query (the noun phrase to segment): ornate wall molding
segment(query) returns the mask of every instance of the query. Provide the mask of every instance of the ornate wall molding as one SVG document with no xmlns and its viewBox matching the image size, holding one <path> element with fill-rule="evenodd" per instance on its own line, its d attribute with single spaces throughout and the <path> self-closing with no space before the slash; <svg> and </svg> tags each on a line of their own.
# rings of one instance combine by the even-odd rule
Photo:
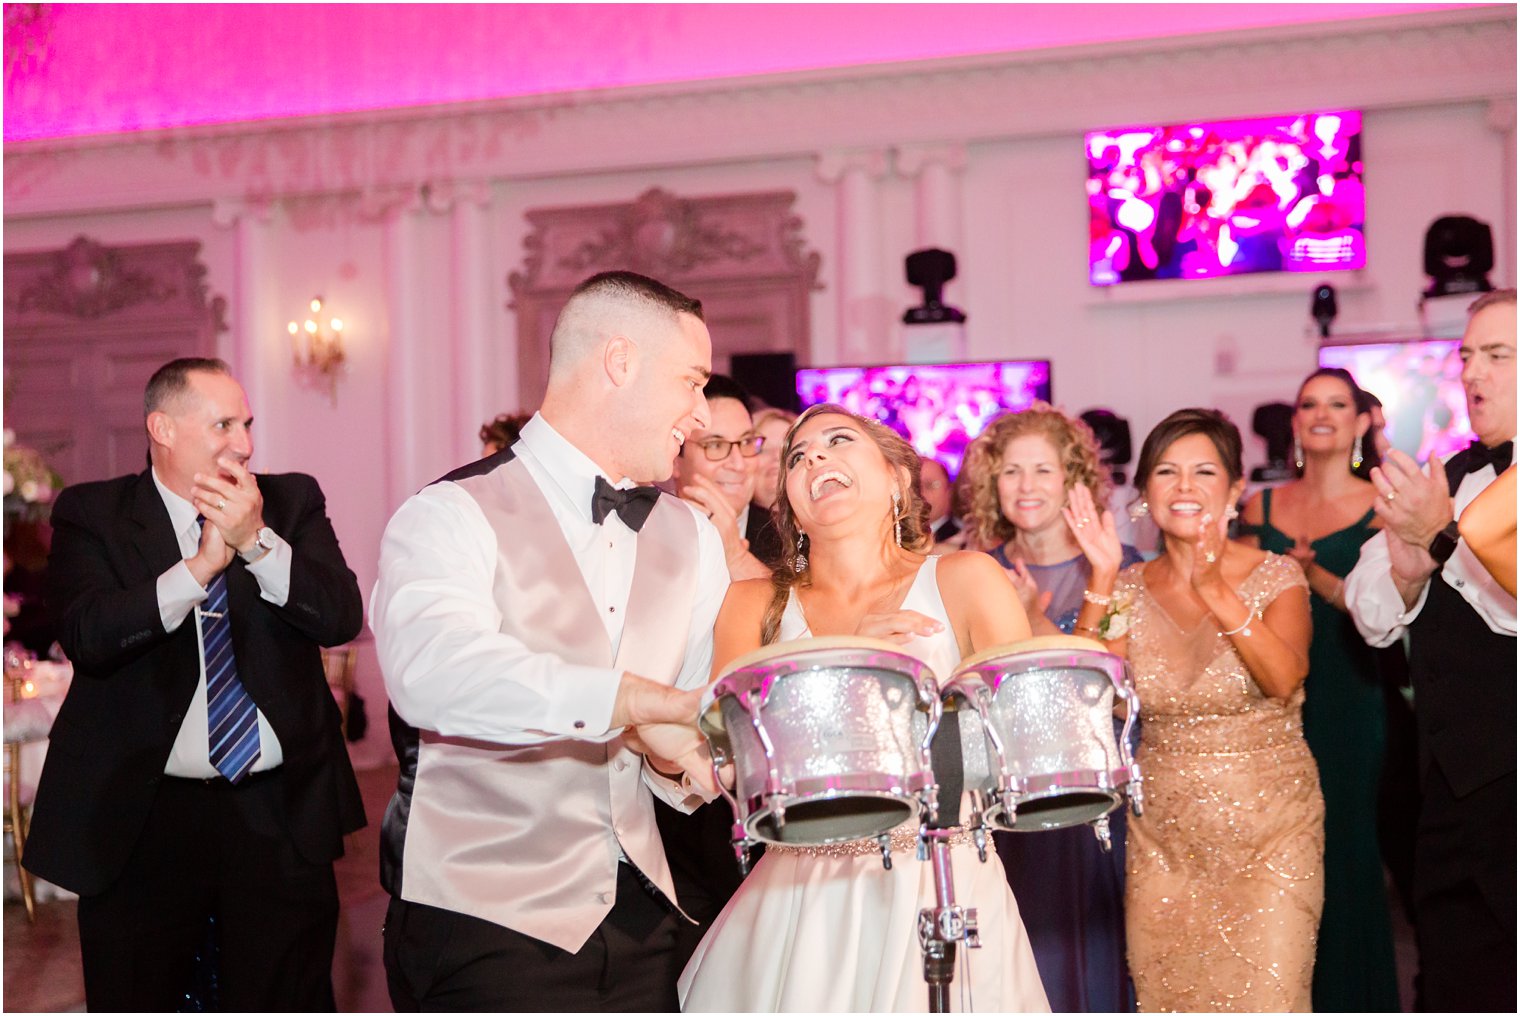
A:
<svg viewBox="0 0 1520 1016">
<path fill-rule="evenodd" d="M 667 280 L 676 286 L 735 278 L 801 278 L 807 288 L 816 288 L 821 259 L 819 253 L 805 253 L 801 219 L 790 211 L 796 195 L 787 191 L 685 199 L 654 187 L 632 202 L 529 211 L 526 216 L 533 230 L 523 243 L 527 252 L 523 270 L 510 273 L 508 284 L 515 298 L 528 293 L 568 290 L 596 271 L 622 267 Z"/>
<path fill-rule="evenodd" d="M 194 241 L 110 248 L 81 235 L 60 251 L 6 254 L 5 262 L 5 314 L 7 327 L 20 327 L 66 319 L 90 322 L 117 316 L 140 319 L 207 316 L 216 332 L 225 331 L 226 299 L 211 295 L 205 280 L 207 269 L 198 259 L 200 244 Z"/>
<path fill-rule="evenodd" d="M 706 320 L 713 337 L 715 362 L 735 352 L 792 351 L 804 359 L 810 350 L 809 292 L 819 287 L 820 254 L 806 250 L 802 219 L 791 210 L 796 195 L 786 190 L 685 199 L 655 187 L 631 202 L 530 210 L 525 215 L 533 230 L 524 240 L 524 267 L 509 274 L 510 308 L 516 312 L 520 387 L 524 405 L 533 405 L 542 394 L 547 376 L 549 340 L 554 320 L 574 286 L 597 271 L 624 268 L 651 275 L 703 301 Z"/>
<path fill-rule="evenodd" d="M 1073 133 L 1100 126 L 1162 118 L 1246 115 L 1302 106 L 1348 105 L 1368 110 L 1515 96 L 1516 24 L 1514 8 L 1493 7 L 961 59 L 517 99 L 498 102 L 6 145 L 4 192 L 7 216 L 195 203 L 230 197 L 362 192 L 441 179 L 508 179 L 553 174 L 614 171 L 816 152 L 822 144 L 843 150 L 938 143 L 949 137 L 971 142 Z"/>
</svg>

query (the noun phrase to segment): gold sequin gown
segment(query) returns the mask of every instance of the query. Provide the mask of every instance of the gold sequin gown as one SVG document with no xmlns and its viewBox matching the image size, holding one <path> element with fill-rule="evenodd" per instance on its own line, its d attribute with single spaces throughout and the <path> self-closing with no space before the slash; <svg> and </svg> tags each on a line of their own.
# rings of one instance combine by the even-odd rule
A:
<svg viewBox="0 0 1520 1016">
<path fill-rule="evenodd" d="M 1144 816 L 1130 821 L 1126 907 L 1129 962 L 1141 1011 L 1308 1011 L 1323 893 L 1324 809 L 1316 766 L 1301 732 L 1302 688 L 1285 702 L 1265 697 L 1211 613 L 1184 631 L 1146 590 L 1138 564 L 1122 573 L 1115 594 L 1131 597 L 1128 657 L 1142 706 L 1140 764 L 1144 782 Z M 1285 557 L 1269 555 L 1236 590 L 1252 611 L 1263 609 L 1285 590 L 1307 585 L 1300 569 Z"/>
</svg>

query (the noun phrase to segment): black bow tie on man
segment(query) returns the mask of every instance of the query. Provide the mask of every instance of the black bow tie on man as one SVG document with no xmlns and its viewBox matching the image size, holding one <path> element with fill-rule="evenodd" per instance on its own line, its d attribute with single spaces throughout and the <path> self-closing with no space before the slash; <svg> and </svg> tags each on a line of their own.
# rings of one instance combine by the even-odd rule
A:
<svg viewBox="0 0 1520 1016">
<path fill-rule="evenodd" d="M 1464 471 L 1468 473 L 1476 471 L 1486 465 L 1492 464 L 1496 474 L 1501 473 L 1508 468 L 1513 459 L 1513 440 L 1504 442 L 1491 448 L 1475 439 L 1465 451 Z"/>
<path fill-rule="evenodd" d="M 624 489 L 615 488 L 601 476 L 596 477 L 591 509 L 593 522 L 600 525 L 609 514 L 615 511 L 627 527 L 637 533 L 641 529 L 653 508 L 661 492 L 655 486 L 640 486 Z"/>
</svg>

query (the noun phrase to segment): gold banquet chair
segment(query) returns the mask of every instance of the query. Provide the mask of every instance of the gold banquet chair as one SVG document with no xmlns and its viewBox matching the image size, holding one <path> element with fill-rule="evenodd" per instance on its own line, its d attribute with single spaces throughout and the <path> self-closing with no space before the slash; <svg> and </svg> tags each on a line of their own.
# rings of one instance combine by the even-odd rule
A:
<svg viewBox="0 0 1520 1016">
<path fill-rule="evenodd" d="M 30 798 L 25 798 L 22 776 L 22 749 L 25 745 L 46 739 L 51 725 L 51 717 L 44 706 L 35 699 L 22 697 L 20 691 L 21 683 L 7 678 L 8 692 L 4 718 L 5 776 L 4 793 L 6 798 L 2 833 L 11 837 L 22 897 L 29 922 L 35 922 L 35 896 L 32 876 L 23 865 L 30 814 Z"/>
</svg>

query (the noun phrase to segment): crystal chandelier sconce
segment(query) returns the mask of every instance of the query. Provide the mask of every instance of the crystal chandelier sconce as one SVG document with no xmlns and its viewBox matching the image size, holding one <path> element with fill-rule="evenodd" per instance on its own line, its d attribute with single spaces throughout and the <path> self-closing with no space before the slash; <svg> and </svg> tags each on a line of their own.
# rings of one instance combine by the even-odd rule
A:
<svg viewBox="0 0 1520 1016">
<path fill-rule="evenodd" d="M 291 341 L 294 367 L 298 379 L 314 388 L 325 388 L 335 407 L 337 381 L 346 361 L 343 346 L 344 321 L 336 316 L 324 316 L 322 298 L 318 295 L 309 302 L 309 315 L 302 321 L 291 320 L 286 327 Z"/>
</svg>

